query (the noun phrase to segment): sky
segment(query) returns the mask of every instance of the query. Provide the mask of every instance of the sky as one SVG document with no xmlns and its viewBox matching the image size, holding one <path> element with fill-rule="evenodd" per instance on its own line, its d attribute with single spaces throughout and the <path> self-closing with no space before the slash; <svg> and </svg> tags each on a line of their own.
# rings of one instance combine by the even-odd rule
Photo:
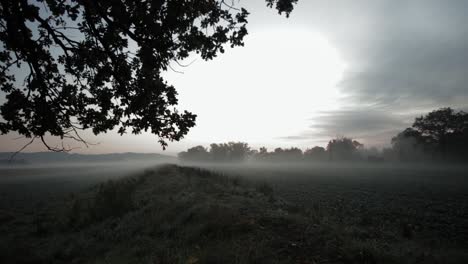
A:
<svg viewBox="0 0 468 264">
<path fill-rule="evenodd" d="M 186 109 L 198 115 L 197 124 L 181 142 L 170 143 L 166 154 L 173 154 L 199 144 L 207 146 L 212 142 L 244 141 L 255 147 L 298 147 L 304 149 L 317 145 L 325 146 L 329 139 L 338 136 L 353 137 L 368 146 L 387 147 L 392 137 L 411 124 L 415 117 L 446 105 L 459 110 L 468 109 L 468 37 L 467 18 L 468 1 L 411 0 L 405 1 L 385 0 L 329 0 L 325 1 L 301 0 L 289 18 L 277 15 L 275 11 L 267 8 L 263 0 L 242 0 L 238 3 L 251 12 L 248 25 L 249 33 L 244 46 L 228 50 L 213 61 L 206 62 L 194 56 L 187 61 L 193 63 L 188 67 L 179 69 L 183 74 L 172 71 L 165 73 L 165 78 L 179 91 L 180 109 Z M 114 131 L 97 137 L 89 133 L 83 134 L 88 140 L 100 144 L 75 150 L 84 153 L 131 152 L 163 152 L 152 134 L 118 136 Z M 0 151 L 15 151 L 25 142 L 21 139 L 14 141 L 15 135 L 0 136 Z M 31 146 L 28 151 L 45 150 L 39 143 Z"/>
</svg>

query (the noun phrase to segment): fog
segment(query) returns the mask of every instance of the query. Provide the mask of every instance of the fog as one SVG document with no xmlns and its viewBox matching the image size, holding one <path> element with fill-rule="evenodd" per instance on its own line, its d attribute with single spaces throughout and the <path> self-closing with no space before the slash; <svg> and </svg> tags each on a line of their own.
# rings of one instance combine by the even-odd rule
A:
<svg viewBox="0 0 468 264">
<path fill-rule="evenodd" d="M 3 202 L 34 200 L 43 200 L 53 197 L 60 197 L 85 190 L 99 183 L 144 173 L 169 163 L 177 164 L 181 166 L 205 168 L 232 177 L 239 177 L 252 182 L 267 181 L 281 189 L 282 185 L 298 187 L 305 182 L 309 185 L 323 184 L 330 185 L 351 184 L 358 189 L 367 183 L 372 191 L 379 191 L 378 186 L 385 185 L 390 188 L 397 186 L 412 189 L 423 188 L 434 191 L 448 188 L 452 190 L 465 189 L 468 165 L 459 163 L 446 164 L 438 163 L 409 162 L 405 163 L 397 162 L 386 162 L 376 163 L 364 161 L 354 162 L 349 161 L 335 162 L 326 161 L 322 162 L 288 161 L 275 160 L 275 162 L 250 161 L 238 162 L 194 162 L 180 161 L 174 158 L 166 158 L 158 160 L 144 160 L 101 162 L 81 162 L 0 166 L 0 197 L 9 197 Z M 397 193 L 397 189 L 392 190 Z"/>
<path fill-rule="evenodd" d="M 110 180 L 115 180 L 126 176 L 130 176 L 143 173 L 145 170 L 154 168 L 169 161 L 166 159 L 152 161 L 148 160 L 139 161 L 89 162 L 63 163 L 41 164 L 0 166 L 0 195 L 2 203 L 23 203 L 28 204 L 29 201 L 45 201 L 51 198 L 59 198 L 75 192 L 83 191 L 97 184 Z M 0 207 L 7 206 L 4 204 Z"/>
<path fill-rule="evenodd" d="M 164 233 L 167 227 L 183 239 L 193 232 L 198 241 L 206 235 L 199 225 L 211 230 L 216 229 L 220 239 L 208 237 L 203 240 L 221 245 L 231 240 L 244 243 L 243 234 L 254 235 L 260 232 L 255 241 L 271 237 L 279 244 L 295 240 L 295 228 L 307 233 L 306 239 L 320 239 L 329 243 L 339 243 L 328 237 L 335 236 L 348 246 L 367 241 L 367 236 L 373 236 L 372 243 L 388 243 L 402 253 L 394 253 L 399 258 L 407 258 L 405 249 L 408 241 L 415 244 L 410 252 L 427 252 L 426 239 L 437 239 L 436 246 L 449 248 L 440 250 L 443 257 L 454 258 L 458 264 L 467 258 L 464 253 L 466 224 L 468 184 L 466 180 L 468 165 L 459 163 L 450 164 L 414 162 L 324 161 L 294 161 L 277 159 L 273 162 L 248 160 L 241 162 L 196 162 L 180 161 L 174 158 L 155 160 L 135 160 L 104 162 L 83 162 L 0 166 L 0 219 L 6 219 L 6 229 L 15 230 L 10 239 L 17 245 L 34 245 L 36 239 L 47 239 L 47 243 L 62 236 L 76 250 L 82 248 L 84 243 L 88 252 L 101 242 L 96 242 L 94 232 L 101 236 L 122 236 L 104 244 L 110 251 L 122 242 L 140 248 L 136 233 L 152 245 L 163 245 L 161 250 L 167 250 L 172 240 Z M 229 231 L 231 225 L 237 226 L 237 218 L 243 219 L 247 215 L 254 225 L 250 231 Z M 50 244 L 51 250 L 61 250 L 66 246 Z M 379 250 L 373 257 L 385 257 L 385 252 Z M 81 235 L 76 236 L 75 230 L 88 230 Z M 208 246 L 203 249 L 213 253 L 218 251 Z M 193 219 L 180 223 L 187 216 L 195 215 Z M 431 258 L 440 251 L 430 249 Z M 46 252 L 49 260 L 56 257 Z M 393 237 L 391 242 L 386 242 L 387 236 Z M 154 234 L 144 230 L 158 230 Z M 276 252 L 274 247 L 267 252 Z M 310 231 L 310 225 L 316 226 Z"/>
<path fill-rule="evenodd" d="M 468 264 L 468 70 L 467 1 L 416 0 L 412 1 L 368 0 L 353 1 L 293 0 L 226 1 L 222 0 L 148 1 L 55 1 L 1 0 L 0 5 L 0 263 L 186 263 L 190 264 L 295 263 L 387 263 Z"/>
<path fill-rule="evenodd" d="M 451 185 L 455 186 L 461 183 L 465 184 L 468 173 L 468 164 L 456 163 L 442 163 L 410 162 L 404 163 L 398 162 L 388 162 L 376 163 L 364 161 L 358 162 L 301 162 L 281 161 L 269 162 L 247 161 L 248 162 L 236 163 L 202 162 L 178 162 L 184 166 L 200 167 L 225 173 L 231 176 L 244 176 L 251 180 L 271 180 L 280 179 L 284 182 L 290 181 L 293 182 L 299 178 L 305 178 L 306 180 L 321 179 L 326 179 L 331 182 L 338 180 L 354 181 L 358 185 L 365 181 L 392 181 L 404 183 L 412 182 L 418 185 L 423 185 L 430 182 L 438 189 L 437 185 Z"/>
</svg>

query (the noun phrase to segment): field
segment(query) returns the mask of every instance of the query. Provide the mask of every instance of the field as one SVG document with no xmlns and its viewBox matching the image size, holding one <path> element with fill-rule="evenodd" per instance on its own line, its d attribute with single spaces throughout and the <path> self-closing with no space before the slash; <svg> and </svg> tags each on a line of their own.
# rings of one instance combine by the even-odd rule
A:
<svg viewBox="0 0 468 264">
<path fill-rule="evenodd" d="M 355 223 L 359 221 L 365 222 L 365 226 L 382 225 L 392 226 L 399 225 L 412 227 L 414 235 L 431 240 L 444 239 L 448 241 L 462 243 L 468 238 L 468 168 L 456 166 L 450 168 L 424 165 L 419 166 L 351 164 L 338 166 L 327 164 L 307 165 L 287 165 L 280 165 L 230 167 L 228 166 L 211 166 L 212 169 L 246 177 L 258 181 L 264 181 L 271 185 L 277 194 L 289 201 L 306 210 L 314 210 L 336 218 L 340 221 Z"/>
<path fill-rule="evenodd" d="M 20 166 L 0 166 L 0 209 L 8 208 L 14 210 L 33 210 L 37 203 L 46 203 L 50 200 L 63 198 L 74 192 L 79 192 L 95 184 L 112 179 L 116 179 L 142 171 L 146 168 L 154 166 L 160 162 L 111 162 L 91 163 L 63 164 Z"/>
<path fill-rule="evenodd" d="M 302 166 L 278 166 L 259 167 L 255 166 L 239 168 L 220 167 L 216 168 L 231 173 L 267 182 L 272 185 L 276 192 L 288 200 L 309 210 L 317 208 L 337 217 L 347 220 L 353 217 L 371 222 L 375 220 L 380 225 L 382 220 L 386 220 L 393 224 L 397 222 L 409 224 L 423 233 L 435 232 L 432 239 L 440 239 L 444 237 L 451 241 L 463 242 L 468 236 L 468 172 L 467 168 L 457 166 L 452 168 L 428 166 L 394 166 L 376 165 L 370 166 L 364 165 L 350 165 L 334 166 L 330 165 Z"/>
<path fill-rule="evenodd" d="M 2 198 L 0 210 L 2 263 L 160 263 L 468 263 L 468 170 L 462 166 L 441 167 L 426 165 L 364 164 L 246 164 L 242 165 L 188 164 L 183 165 L 201 167 L 207 170 L 175 166 L 138 170 L 136 166 L 125 169 L 117 167 L 45 168 L 34 171 L 6 169 L 0 170 L 0 194 Z M 110 179 L 115 181 L 96 187 L 91 186 Z M 14 252 L 27 252 L 29 256 L 17 257 Z"/>
</svg>

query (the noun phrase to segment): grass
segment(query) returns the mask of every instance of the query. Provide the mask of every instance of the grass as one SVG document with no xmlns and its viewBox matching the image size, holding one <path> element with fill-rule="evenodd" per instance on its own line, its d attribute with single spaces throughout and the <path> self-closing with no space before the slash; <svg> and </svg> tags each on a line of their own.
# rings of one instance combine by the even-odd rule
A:
<svg viewBox="0 0 468 264">
<path fill-rule="evenodd" d="M 256 191 L 254 187 L 238 178 L 232 178 L 202 169 L 173 166 L 165 166 L 154 171 L 148 171 L 140 175 L 106 182 L 50 208 L 44 208 L 40 220 L 30 223 L 25 215 L 23 224 L 16 226 L 15 219 L 6 223 L 11 229 L 2 249 L 2 263 L 32 263 L 36 262 L 51 263 L 188 263 L 243 263 L 247 262 L 270 263 L 270 258 L 275 251 L 270 248 L 270 241 L 261 235 L 267 231 L 268 220 L 277 217 L 288 218 L 277 213 L 278 204 L 270 202 L 271 193 L 265 194 Z M 264 227 L 260 228 L 260 219 L 265 222 Z M 41 232 L 37 232 L 35 226 L 40 226 Z M 22 250 L 25 254 L 19 254 Z"/>
<path fill-rule="evenodd" d="M 315 170 L 310 168 L 296 169 L 276 167 L 262 168 L 219 167 L 208 169 L 167 165 L 135 175 L 102 183 L 67 198 L 37 204 L 34 211 L 21 211 L 8 208 L 0 210 L 0 263 L 7 263 L 468 263 L 466 235 L 466 193 L 461 181 L 456 184 L 439 184 L 439 178 L 426 172 L 426 180 L 405 179 L 409 172 L 403 170 L 386 177 L 372 169 L 353 169 L 354 176 L 347 175 L 348 171 L 335 168 Z M 452 179 L 450 173 L 445 172 L 445 180 Z M 424 182 L 424 189 L 419 188 L 419 182 Z"/>
</svg>

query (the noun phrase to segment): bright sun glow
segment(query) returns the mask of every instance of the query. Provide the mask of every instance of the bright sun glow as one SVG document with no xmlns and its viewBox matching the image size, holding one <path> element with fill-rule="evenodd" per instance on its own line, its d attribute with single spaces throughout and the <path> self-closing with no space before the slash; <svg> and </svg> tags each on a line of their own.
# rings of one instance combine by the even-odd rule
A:
<svg viewBox="0 0 468 264">
<path fill-rule="evenodd" d="M 168 80 L 178 88 L 180 95 L 180 106 L 197 114 L 197 125 L 186 137 L 192 141 L 205 143 L 235 140 L 247 141 L 253 144 L 274 141 L 280 143 L 282 137 L 296 135 L 310 127 L 312 118 L 320 112 L 338 108 L 339 93 L 336 86 L 342 77 L 346 65 L 337 52 L 323 36 L 310 31 L 273 30 L 271 31 L 255 32 L 246 39 L 246 47 L 231 49 L 213 61 L 205 62 L 198 60 L 188 68 L 183 68 L 184 74 L 179 74 L 172 72 L 167 73 Z"/>
</svg>

